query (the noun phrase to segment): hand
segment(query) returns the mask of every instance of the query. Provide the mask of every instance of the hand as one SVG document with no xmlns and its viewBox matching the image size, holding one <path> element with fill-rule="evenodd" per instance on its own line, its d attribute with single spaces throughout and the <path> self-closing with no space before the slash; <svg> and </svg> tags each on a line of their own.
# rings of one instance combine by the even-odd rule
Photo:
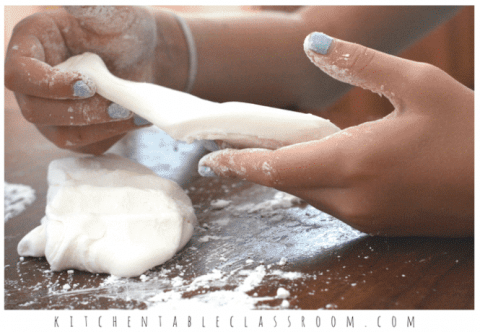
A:
<svg viewBox="0 0 480 332">
<path fill-rule="evenodd" d="M 158 76 L 163 74 L 161 65 L 155 62 L 161 57 L 158 52 L 167 52 L 165 45 L 158 45 L 159 29 L 176 25 L 176 21 L 171 14 L 161 13 L 152 13 L 149 9 L 140 7 L 87 7 L 66 6 L 65 11 L 61 10 L 33 15 L 17 24 L 8 47 L 5 64 L 5 86 L 14 91 L 23 116 L 35 125 L 41 133 L 59 147 L 81 152 L 101 154 L 129 131 L 139 128 L 135 123 L 131 112 L 125 110 L 96 94 L 95 84 L 79 72 L 62 72 L 53 67 L 70 57 L 87 51 L 99 54 L 113 74 L 124 79 L 169 85 L 166 76 L 159 82 Z M 112 119 L 108 113 L 120 115 L 124 117 Z"/>
<path fill-rule="evenodd" d="M 205 156 L 199 163 L 199 169 L 225 177 L 238 178 L 275 188 L 296 195 L 315 207 L 340 219 L 355 228 L 372 235 L 401 236 L 440 236 L 444 237 L 473 236 L 474 214 L 474 92 L 456 81 L 440 69 L 430 65 L 406 60 L 321 34 L 313 33 L 305 41 L 306 54 L 315 65 L 336 79 L 382 94 L 390 100 L 396 109 L 383 119 L 348 128 L 321 140 L 292 145 L 273 151 L 261 149 L 221 150 Z"/>
</svg>

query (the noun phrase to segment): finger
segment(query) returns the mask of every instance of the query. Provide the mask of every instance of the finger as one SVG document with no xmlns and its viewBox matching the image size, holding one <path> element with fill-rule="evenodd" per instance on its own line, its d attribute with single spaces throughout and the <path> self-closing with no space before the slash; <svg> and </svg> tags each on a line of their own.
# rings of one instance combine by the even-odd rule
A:
<svg viewBox="0 0 480 332">
<path fill-rule="evenodd" d="M 431 83 L 442 71 L 433 66 L 404 59 L 384 53 L 356 44 L 336 39 L 319 32 L 314 32 L 307 36 L 304 43 L 304 50 L 312 62 L 323 71 L 338 80 L 373 91 L 388 98 L 397 109 L 401 110 L 403 106 L 410 105 L 429 100 L 429 96 L 438 95 L 438 91 L 432 91 L 431 87 L 425 88 L 426 83 Z"/>
<path fill-rule="evenodd" d="M 102 123 L 117 120 L 124 120 L 131 117 L 132 113 L 119 105 L 109 101 L 97 94 L 90 98 L 79 100 L 53 100 L 15 93 L 16 98 L 23 115 L 27 121 L 39 125 L 62 126 L 85 125 Z"/>
<path fill-rule="evenodd" d="M 75 148 L 71 149 L 71 150 L 76 152 L 96 155 L 100 155 L 107 151 L 109 149 L 117 142 L 127 134 L 125 132 L 124 134 L 118 135 L 105 140 L 88 145 L 82 146 Z"/>
<path fill-rule="evenodd" d="M 229 149 L 217 151 L 203 157 L 199 162 L 199 173 L 203 176 L 216 176 L 236 178 L 254 182 L 262 185 L 290 191 L 297 189 L 305 190 L 323 188 L 346 188 L 354 183 L 378 176 L 378 169 L 373 166 L 380 164 L 382 168 L 395 167 L 402 163 L 403 154 L 399 153 L 392 155 L 392 149 L 398 151 L 407 151 L 411 148 L 410 143 L 413 136 L 418 135 L 418 128 L 425 126 L 429 119 L 413 113 L 402 116 L 387 116 L 381 121 L 367 122 L 357 126 L 348 128 L 320 140 L 291 145 L 276 150 L 254 149 L 235 150 Z M 416 122 L 420 127 L 410 125 Z"/>
<path fill-rule="evenodd" d="M 13 91 L 39 97 L 53 99 L 75 99 L 88 98 L 94 95 L 96 90 L 94 82 L 78 72 L 69 72 L 51 67 L 64 60 L 68 55 L 65 44 L 58 28 L 53 21 L 44 16 L 37 15 L 26 19 L 17 25 L 9 45 L 5 62 L 5 86 Z"/>
<path fill-rule="evenodd" d="M 61 148 L 73 150 L 83 146 L 94 144 L 128 132 L 146 126 L 137 126 L 132 119 L 124 121 L 120 121 L 112 123 L 105 123 L 87 126 L 37 126 L 38 129 L 43 135 L 57 146 Z"/>
<path fill-rule="evenodd" d="M 276 150 L 256 149 L 247 149 L 239 150 L 227 149 L 214 152 L 203 157 L 199 162 L 199 173 L 203 176 L 217 176 L 242 179 L 259 184 L 280 189 L 289 188 L 333 187 L 342 185 L 342 172 L 347 165 L 343 162 L 343 153 L 338 151 L 336 140 L 328 138 L 323 140 L 297 144 Z"/>
</svg>

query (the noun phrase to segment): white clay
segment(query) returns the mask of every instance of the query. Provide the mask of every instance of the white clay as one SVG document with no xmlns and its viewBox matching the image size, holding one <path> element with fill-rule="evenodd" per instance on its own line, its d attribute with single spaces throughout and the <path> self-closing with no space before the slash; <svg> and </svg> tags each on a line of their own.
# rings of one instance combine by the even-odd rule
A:
<svg viewBox="0 0 480 332">
<path fill-rule="evenodd" d="M 236 102 L 218 103 L 201 99 L 192 95 L 153 84 L 128 81 L 116 77 L 111 74 L 100 57 L 92 53 L 85 53 L 71 58 L 55 67 L 64 70 L 81 72 L 95 82 L 99 94 L 105 98 L 118 104 L 143 117 L 164 131 L 174 139 L 190 143 L 195 140 L 210 139 L 216 139 L 225 141 L 245 147 L 260 147 L 273 149 L 284 146 L 323 138 L 341 130 L 328 120 L 309 114 L 305 114 L 252 104 Z"/>
<path fill-rule="evenodd" d="M 106 273 L 123 277 L 138 276 L 147 270 L 167 261 L 188 242 L 192 235 L 196 219 L 190 199 L 175 182 L 161 178 L 147 168 L 128 159 L 109 154 L 98 157 L 68 158 L 53 161 L 49 167 L 46 215 L 42 220 L 42 224 L 26 235 L 18 245 L 18 253 L 22 256 L 45 256 L 53 271 L 72 269 L 84 270 L 94 273 Z"/>
</svg>

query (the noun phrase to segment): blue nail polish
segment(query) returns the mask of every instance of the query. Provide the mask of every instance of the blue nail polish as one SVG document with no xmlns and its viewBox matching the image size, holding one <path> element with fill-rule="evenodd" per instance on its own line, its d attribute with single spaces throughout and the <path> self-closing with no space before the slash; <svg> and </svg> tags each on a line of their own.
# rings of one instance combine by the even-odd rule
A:
<svg viewBox="0 0 480 332">
<path fill-rule="evenodd" d="M 112 119 L 125 119 L 129 117 L 131 113 L 128 109 L 125 108 L 120 105 L 113 103 L 108 107 L 107 111 L 109 115 Z"/>
<path fill-rule="evenodd" d="M 80 80 L 81 81 L 77 81 L 73 86 L 74 92 L 74 96 L 81 97 L 91 97 L 93 94 L 91 89 L 84 81 Z"/>
<path fill-rule="evenodd" d="M 198 168 L 198 173 L 203 177 L 217 177 L 217 176 L 210 167 L 206 166 L 203 166 L 199 165 Z"/>
<path fill-rule="evenodd" d="M 313 32 L 315 33 L 310 34 L 306 41 L 306 48 L 307 48 L 317 53 L 324 55 L 326 55 L 333 41 L 333 38 L 323 33 L 317 32 Z"/>
<path fill-rule="evenodd" d="M 220 148 L 217 143 L 213 140 L 202 140 L 202 144 L 204 148 L 208 150 L 213 152 L 216 151 L 220 150 Z"/>
<path fill-rule="evenodd" d="M 134 124 L 138 126 L 140 126 L 150 124 L 152 123 L 150 122 L 142 117 L 141 117 L 136 114 L 135 113 L 133 118 L 134 120 Z"/>
</svg>

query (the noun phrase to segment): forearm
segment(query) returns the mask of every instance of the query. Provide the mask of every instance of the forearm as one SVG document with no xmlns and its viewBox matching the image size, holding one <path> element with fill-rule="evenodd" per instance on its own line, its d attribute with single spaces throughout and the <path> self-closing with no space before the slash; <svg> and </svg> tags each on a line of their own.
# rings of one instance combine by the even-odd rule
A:
<svg viewBox="0 0 480 332">
<path fill-rule="evenodd" d="M 262 12 L 230 17 L 207 18 L 203 17 L 185 17 L 194 35 L 198 54 L 198 72 L 193 93 L 203 98 L 219 101 L 235 100 L 291 109 L 308 109 L 326 106 L 348 90 L 351 86 L 336 81 L 314 68 L 303 52 L 303 40 L 311 31 L 320 31 L 390 53 L 396 54 L 443 21 L 453 15 L 456 9 L 452 7 L 348 7 L 306 7 L 295 13 Z"/>
</svg>

